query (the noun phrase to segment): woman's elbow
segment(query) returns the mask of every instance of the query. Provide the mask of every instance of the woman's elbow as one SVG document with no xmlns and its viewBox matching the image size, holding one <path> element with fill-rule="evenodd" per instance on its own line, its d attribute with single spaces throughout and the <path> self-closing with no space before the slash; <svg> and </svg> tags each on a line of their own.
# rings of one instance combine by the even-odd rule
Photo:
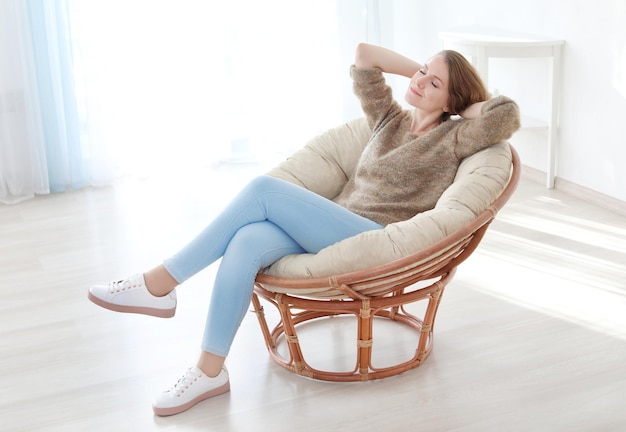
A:
<svg viewBox="0 0 626 432">
<path fill-rule="evenodd" d="M 372 52 L 372 46 L 366 43 L 361 42 L 357 46 L 355 52 L 355 66 L 363 68 L 372 67 L 371 63 L 372 61 L 371 50 Z"/>
</svg>

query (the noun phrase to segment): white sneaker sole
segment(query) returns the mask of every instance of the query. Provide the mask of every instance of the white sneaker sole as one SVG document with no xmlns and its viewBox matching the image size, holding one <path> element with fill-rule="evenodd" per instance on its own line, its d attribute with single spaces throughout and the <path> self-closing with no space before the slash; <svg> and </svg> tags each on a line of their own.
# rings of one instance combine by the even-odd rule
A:
<svg viewBox="0 0 626 432">
<path fill-rule="evenodd" d="M 90 291 L 88 294 L 88 299 L 95 304 L 106 309 L 117 312 L 141 314 L 162 318 L 172 318 L 175 314 L 176 308 L 168 309 L 162 309 L 145 307 L 120 305 L 107 302 L 95 296 Z"/>
</svg>

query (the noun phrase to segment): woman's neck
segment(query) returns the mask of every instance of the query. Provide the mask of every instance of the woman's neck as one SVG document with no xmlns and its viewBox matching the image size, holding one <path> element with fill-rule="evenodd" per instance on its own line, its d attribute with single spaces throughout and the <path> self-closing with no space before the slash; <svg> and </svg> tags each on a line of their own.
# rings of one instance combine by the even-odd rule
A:
<svg viewBox="0 0 626 432">
<path fill-rule="evenodd" d="M 440 124 L 441 116 L 443 112 L 434 112 L 426 113 L 420 110 L 415 109 L 413 113 L 410 129 L 410 132 L 415 135 L 419 136 L 423 135 L 434 128 Z"/>
</svg>

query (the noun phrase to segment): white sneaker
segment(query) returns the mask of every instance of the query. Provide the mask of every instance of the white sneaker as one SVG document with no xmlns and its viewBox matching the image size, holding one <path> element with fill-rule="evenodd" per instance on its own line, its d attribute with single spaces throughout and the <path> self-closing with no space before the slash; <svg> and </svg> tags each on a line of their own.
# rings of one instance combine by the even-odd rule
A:
<svg viewBox="0 0 626 432">
<path fill-rule="evenodd" d="M 145 284 L 143 274 L 137 274 L 120 281 L 112 282 L 107 285 L 98 285 L 90 287 L 88 296 L 89 300 L 98 305 L 104 308 L 118 312 L 135 313 L 144 314 L 164 318 L 169 318 L 174 316 L 177 303 L 176 294 L 175 290 L 165 296 L 159 297 L 152 295 L 148 290 Z"/>
<path fill-rule="evenodd" d="M 158 396 L 153 404 L 153 410 L 156 415 L 161 416 L 168 416 L 180 413 L 189 409 L 198 403 L 206 399 L 220 395 L 230 390 L 229 378 L 227 369 L 223 367 L 219 374 L 213 378 L 209 377 L 196 367 L 191 367 L 187 371 L 172 388 L 162 393 Z"/>
</svg>

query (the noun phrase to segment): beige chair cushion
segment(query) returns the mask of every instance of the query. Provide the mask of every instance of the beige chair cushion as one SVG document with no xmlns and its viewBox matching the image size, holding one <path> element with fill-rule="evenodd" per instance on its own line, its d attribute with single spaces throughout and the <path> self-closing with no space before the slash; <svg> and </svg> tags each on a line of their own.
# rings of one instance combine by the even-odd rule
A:
<svg viewBox="0 0 626 432">
<path fill-rule="evenodd" d="M 322 277 L 350 272 L 386 263 L 422 250 L 467 224 L 491 204 L 503 190 L 509 178 L 512 161 L 508 143 L 502 142 L 481 151 L 462 161 L 453 184 L 446 190 L 433 209 L 416 215 L 411 219 L 391 224 L 382 229 L 365 232 L 327 247 L 316 254 L 288 255 L 262 271 L 269 275 L 288 278 L 301 278 Z M 330 199 L 336 197 L 354 171 L 362 151 L 371 135 L 364 118 L 359 118 L 324 133 L 308 142 L 305 147 L 272 170 L 267 174 L 302 186 Z"/>
</svg>

